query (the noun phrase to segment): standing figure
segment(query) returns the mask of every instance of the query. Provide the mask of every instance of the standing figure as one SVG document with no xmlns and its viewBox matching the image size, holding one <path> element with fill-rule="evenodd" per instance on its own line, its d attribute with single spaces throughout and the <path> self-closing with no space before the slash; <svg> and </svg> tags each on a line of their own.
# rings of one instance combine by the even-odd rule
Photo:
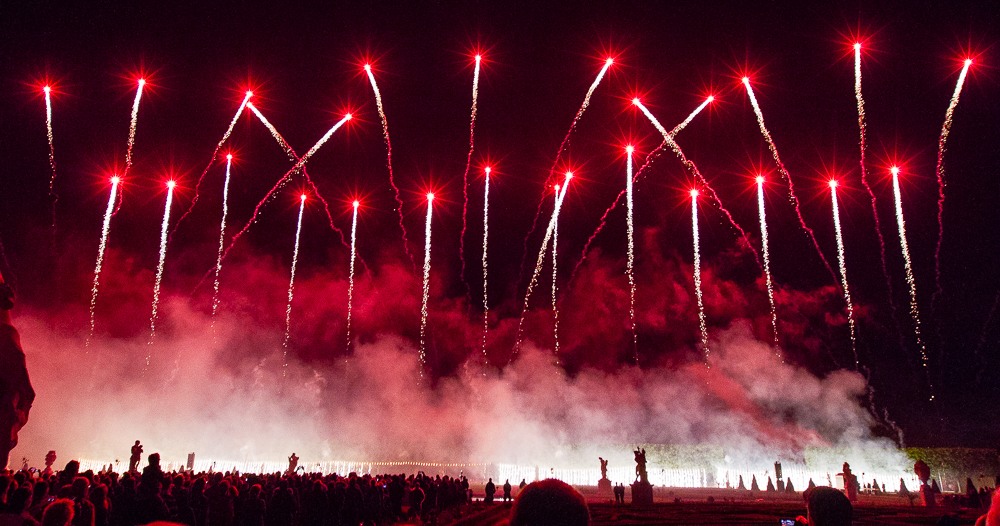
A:
<svg viewBox="0 0 1000 526">
<path fill-rule="evenodd" d="M 19 431 L 27 422 L 29 412 L 35 396 L 27 373 L 25 356 L 22 350 L 18 333 L 11 324 L 9 312 L 14 306 L 14 293 L 0 275 L 0 471 L 6 468 L 10 451 L 17 445 Z"/>
<path fill-rule="evenodd" d="M 600 457 L 599 458 L 601 469 L 601 478 L 603 479 L 607 479 L 607 469 L 608 461 Z"/>
<path fill-rule="evenodd" d="M 296 471 L 299 459 L 294 452 L 288 457 L 289 465 L 287 472 L 286 470 L 286 475 L 294 475 Z"/>
<path fill-rule="evenodd" d="M 131 453 L 129 467 L 129 473 L 137 473 L 137 467 L 140 462 L 143 451 L 143 446 L 141 445 L 139 440 L 136 440 L 134 445 L 131 448 Z"/>
<path fill-rule="evenodd" d="M 648 476 L 646 468 L 646 460 L 644 447 L 634 451 L 634 458 L 637 465 L 636 468 L 636 480 L 643 482 L 648 483 Z"/>
<path fill-rule="evenodd" d="M 508 478 L 505 482 L 503 489 L 503 502 L 509 502 L 512 498 L 511 491 L 513 490 Z"/>
<path fill-rule="evenodd" d="M 491 478 L 489 478 L 488 482 L 485 487 L 485 495 L 484 502 L 487 504 L 492 504 L 496 490 L 495 484 L 493 483 Z"/>
</svg>

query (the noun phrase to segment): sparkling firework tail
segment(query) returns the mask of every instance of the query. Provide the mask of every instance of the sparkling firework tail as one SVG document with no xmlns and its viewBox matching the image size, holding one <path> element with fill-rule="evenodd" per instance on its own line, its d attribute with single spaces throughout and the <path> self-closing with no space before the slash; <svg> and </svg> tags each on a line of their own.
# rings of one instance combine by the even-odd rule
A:
<svg viewBox="0 0 1000 526">
<path fill-rule="evenodd" d="M 826 268 L 836 283 L 837 277 L 825 256 L 821 250 L 815 237 L 813 230 L 807 226 L 801 213 L 799 200 L 794 192 L 794 185 L 786 168 L 780 159 L 778 151 L 774 142 L 765 124 L 762 112 L 758 103 L 751 85 L 748 78 L 744 78 L 743 82 L 755 112 L 760 130 L 767 143 L 781 175 L 788 184 L 789 194 L 789 198 L 796 212 L 801 227 L 810 238 L 818 255 Z"/>
<path fill-rule="evenodd" d="M 694 278 L 699 314 L 699 324 L 702 348 L 704 353 L 706 366 L 710 367 L 709 357 L 710 353 L 707 343 L 708 339 L 707 329 L 701 284 L 700 259 L 700 250 L 697 207 L 697 194 L 693 192 L 692 199 L 692 220 L 693 236 L 694 258 Z"/>
<path fill-rule="evenodd" d="M 464 242 L 466 233 L 467 225 L 468 191 L 468 175 L 471 165 L 471 160 L 474 150 L 474 139 L 475 121 L 477 113 L 478 87 L 481 58 L 477 55 L 473 83 L 471 116 L 470 123 L 470 145 L 467 160 L 467 165 L 463 177 L 463 204 L 462 227 L 460 238 L 461 279 L 466 288 L 467 297 L 471 295 L 471 291 L 468 283 L 465 278 L 465 273 L 466 263 L 464 255 Z"/>
<path fill-rule="evenodd" d="M 129 133 L 126 154 L 125 166 L 122 176 L 123 178 L 127 176 L 132 164 L 132 152 L 134 144 L 139 106 L 144 86 L 144 81 L 140 79 L 137 89 L 131 113 Z"/>
<path fill-rule="evenodd" d="M 355 202 L 352 220 L 351 237 L 350 267 L 349 272 L 348 300 L 347 311 L 347 322 L 346 326 L 347 340 L 347 350 L 349 354 L 351 344 L 351 334 L 352 314 L 353 300 L 354 278 L 356 251 L 356 237 L 358 206 Z"/>
<path fill-rule="evenodd" d="M 552 282 L 551 286 L 552 292 L 552 302 L 554 338 L 554 354 L 556 358 L 556 364 L 559 365 L 559 335 L 558 330 L 559 326 L 557 302 L 557 293 L 558 289 L 557 282 L 557 271 L 558 227 L 558 216 L 556 216 L 554 222 L 552 240 Z M 555 192 L 555 197 L 556 201 L 555 206 L 557 209 L 561 207 L 561 201 L 559 198 L 559 192 Z"/>
<path fill-rule="evenodd" d="M 288 347 L 290 336 L 290 327 L 295 277 L 299 250 L 302 221 L 306 199 L 304 195 L 300 201 L 300 208 L 298 216 L 290 278 L 288 291 L 286 311 L 286 328 L 283 343 L 283 362 L 282 377 L 286 376 L 288 364 Z"/>
<path fill-rule="evenodd" d="M 689 160 L 679 146 L 673 139 L 671 133 L 667 132 L 665 129 L 646 107 L 636 99 L 634 103 L 647 117 L 654 126 L 662 135 L 666 144 L 673 150 L 675 154 L 682 163 L 699 181 L 708 193 L 709 197 L 714 201 L 716 205 L 726 216 L 731 225 L 739 232 L 747 246 L 755 256 L 758 266 L 762 267 L 759 255 L 750 242 L 748 236 L 744 230 L 735 220 L 729 211 L 725 208 L 712 187 L 707 180 L 700 172 L 695 164 Z"/>
<path fill-rule="evenodd" d="M 634 231 L 633 214 L 634 210 L 633 203 L 633 164 L 631 146 L 627 152 L 627 175 L 626 180 L 627 202 L 627 232 L 628 244 L 627 265 L 626 270 L 630 288 L 630 322 L 633 338 L 633 347 L 635 364 L 639 366 L 639 359 L 637 345 L 637 337 L 635 317 L 635 293 L 634 264 Z"/>
<path fill-rule="evenodd" d="M 110 222 L 116 202 L 118 187 L 118 181 L 113 181 L 109 199 L 102 225 L 102 234 L 95 269 L 90 308 L 90 332 L 85 342 L 85 347 L 89 347 L 89 340 L 93 338 L 95 327 L 95 311 L 97 298 L 99 287 L 99 280 L 109 233 L 110 226 Z"/>
<path fill-rule="evenodd" d="M 773 289 L 773 284 L 770 269 L 770 265 L 768 235 L 765 212 L 764 200 L 763 179 L 759 178 L 757 181 L 757 198 L 761 233 L 763 257 L 765 274 L 767 291 L 771 310 L 772 331 L 774 344 L 774 350 L 777 357 L 783 361 L 779 349 L 778 342 L 776 308 Z"/>
<path fill-rule="evenodd" d="M 569 176 L 562 187 L 543 239 L 541 247 L 537 258 L 536 265 L 526 291 L 522 312 L 519 321 L 514 350 L 509 359 L 508 363 L 512 362 L 515 356 L 519 351 L 523 338 L 523 325 L 527 312 L 531 295 L 536 284 L 544 262 L 544 257 L 547 251 L 549 242 L 553 233 L 562 202 L 569 185 Z"/>
<path fill-rule="evenodd" d="M 946 148 L 946 144 L 952 125 L 953 112 L 959 101 L 960 96 L 968 70 L 972 63 L 971 60 L 967 60 L 958 78 L 955 89 L 945 116 L 943 127 L 939 138 L 936 169 L 936 173 L 939 187 L 938 210 L 938 237 L 935 252 L 935 284 L 936 290 L 932 298 L 932 312 L 938 298 L 943 294 L 941 279 L 940 257 L 943 238 L 943 218 L 945 194 L 944 192 L 946 183 L 944 175 L 944 155 Z"/>
<path fill-rule="evenodd" d="M 178 220 L 174 228 L 174 232 L 190 213 L 198 201 L 200 186 L 209 171 L 215 163 L 219 152 L 224 144 L 230 136 L 244 109 L 247 105 L 252 93 L 248 92 L 245 96 L 229 125 L 226 131 L 214 150 L 210 161 L 201 174 L 195 186 L 195 191 L 191 204 L 185 212 Z"/>
<path fill-rule="evenodd" d="M 893 187 L 895 202 L 896 217 L 902 252 L 904 260 L 906 277 L 909 288 L 910 298 L 910 312 L 914 325 L 914 332 L 921 355 L 922 365 L 925 371 L 930 391 L 930 400 L 934 400 L 935 396 L 929 369 L 929 361 L 925 344 L 922 339 L 916 288 L 906 236 L 904 219 L 901 201 L 901 194 L 898 179 L 898 170 L 893 169 Z"/>
<path fill-rule="evenodd" d="M 163 220 L 161 227 L 159 257 L 156 276 L 154 284 L 152 307 L 152 312 L 150 322 L 150 335 L 147 344 L 148 350 L 143 373 L 149 367 L 151 359 L 152 346 L 155 335 L 158 306 L 168 240 L 168 230 L 170 210 L 172 202 L 173 190 L 173 185 L 168 185 L 167 195 Z"/>
<path fill-rule="evenodd" d="M 215 268 L 215 276 L 213 297 L 212 320 L 212 327 L 214 335 L 215 319 L 219 304 L 220 277 L 225 237 L 226 221 L 228 213 L 228 188 L 231 174 L 232 156 L 227 156 L 227 162 L 223 193 L 223 198 L 222 217 L 220 227 L 219 250 L 218 248 L 217 264 Z"/>
<path fill-rule="evenodd" d="M 488 326 L 488 235 L 489 231 L 488 226 L 490 169 L 487 167 L 485 177 L 484 206 L 484 224 L 482 263 L 483 275 L 483 320 L 482 343 L 482 349 L 484 360 L 484 364 L 488 364 L 488 356 L 486 350 Z"/>
<path fill-rule="evenodd" d="M 423 376 L 426 363 L 426 331 L 428 315 L 429 284 L 431 265 L 431 225 L 433 205 L 433 197 L 429 194 L 425 226 L 425 245 L 423 271 L 422 301 L 421 314 L 420 344 L 419 355 L 421 368 L 420 373 L 421 379 Z"/>
<path fill-rule="evenodd" d="M 560 161 L 562 153 L 568 144 L 575 127 L 589 106 L 591 97 L 610 67 L 613 63 L 612 59 L 608 59 L 602 68 L 587 92 L 583 102 L 570 125 L 569 129 L 558 149 L 555 159 L 545 181 L 544 186 L 546 187 L 550 184 L 556 169 Z M 543 197 L 540 201 L 530 230 L 523 243 L 522 261 L 520 267 L 520 274 L 523 274 L 528 250 L 528 245 L 529 239 L 536 229 L 541 214 L 545 199 Z"/>
<path fill-rule="evenodd" d="M 387 146 L 387 165 L 389 173 L 389 182 L 395 194 L 399 219 L 399 223 L 402 233 L 403 243 L 405 252 L 410 259 L 415 268 L 414 256 L 409 250 L 406 230 L 403 219 L 403 204 L 398 187 L 395 185 L 392 164 L 392 151 L 387 122 L 380 92 L 370 66 L 366 65 L 365 69 L 374 93 L 376 100 L 377 109 L 382 123 L 384 139 Z"/>
<path fill-rule="evenodd" d="M 52 227 L 54 232 L 56 226 L 56 203 L 58 200 L 58 196 L 55 192 L 54 187 L 57 172 L 54 153 L 54 145 L 52 123 L 52 110 L 50 89 L 47 85 L 44 92 L 45 96 L 47 137 L 49 146 L 49 157 L 51 173 L 49 193 L 52 200 Z"/>
<path fill-rule="evenodd" d="M 830 184 L 834 222 L 836 233 L 839 267 L 843 291 L 846 304 L 853 352 L 856 370 L 860 370 L 860 366 L 856 346 L 855 325 L 853 311 L 853 305 L 850 294 L 847 277 L 845 253 L 837 198 L 836 185 Z"/>
</svg>

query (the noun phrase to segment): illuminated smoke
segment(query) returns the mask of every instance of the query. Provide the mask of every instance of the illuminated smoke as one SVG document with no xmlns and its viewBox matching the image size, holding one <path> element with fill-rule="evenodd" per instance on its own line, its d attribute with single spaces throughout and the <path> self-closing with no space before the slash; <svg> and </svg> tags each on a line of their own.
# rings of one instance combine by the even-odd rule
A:
<svg viewBox="0 0 1000 526">
<path fill-rule="evenodd" d="M 134 144 L 139 106 L 143 90 L 145 83 L 145 79 L 138 79 L 137 88 L 131 112 L 129 134 L 126 153 L 125 166 L 122 176 L 123 178 L 127 176 L 132 164 L 132 152 Z"/>
<path fill-rule="evenodd" d="M 830 181 L 829 186 L 831 190 L 833 217 L 836 233 L 839 267 L 844 296 L 846 302 L 851 341 L 856 370 L 860 367 L 856 346 L 855 325 L 853 311 L 853 305 L 850 294 L 847 277 L 845 254 L 841 225 L 838 207 L 837 192 L 836 193 L 837 185 L 836 181 Z"/>
<path fill-rule="evenodd" d="M 699 312 L 699 324 L 702 348 L 704 353 L 706 366 L 710 367 L 709 358 L 708 336 L 701 284 L 700 259 L 700 248 L 698 223 L 697 204 L 698 190 L 690 190 L 692 206 L 692 225 L 694 257 L 694 280 Z"/>
<path fill-rule="evenodd" d="M 291 270 L 288 290 L 287 301 L 285 316 L 285 331 L 283 343 L 283 370 L 282 375 L 283 377 L 287 374 L 288 361 L 287 357 L 290 332 L 291 314 L 294 290 L 294 285 L 299 249 L 303 214 L 307 196 L 303 193 L 300 197 L 300 208 L 298 216 Z"/>
<path fill-rule="evenodd" d="M 756 180 L 757 186 L 757 199 L 761 233 L 763 257 L 767 291 L 771 310 L 772 329 L 775 353 L 780 359 L 780 353 L 778 347 L 777 323 L 776 310 L 770 266 L 768 235 L 765 213 L 763 184 L 765 179 L 761 176 L 757 176 Z"/>
<path fill-rule="evenodd" d="M 120 178 L 114 175 L 111 179 L 112 185 L 108 203 L 102 225 L 102 232 L 95 269 L 90 306 L 90 331 L 88 337 L 85 342 L 85 347 L 89 347 L 90 339 L 94 337 L 95 323 L 95 311 L 97 298 L 99 287 L 99 280 L 109 233 L 111 219 L 115 205 Z"/>
<path fill-rule="evenodd" d="M 430 288 L 429 284 L 431 265 L 431 225 L 434 193 L 427 193 L 427 209 L 425 225 L 425 245 L 423 271 L 420 341 L 419 355 L 421 367 L 421 377 L 423 377 L 423 370 L 426 365 L 426 342 L 425 338 L 428 315 L 428 304 Z"/>
<path fill-rule="evenodd" d="M 488 236 L 489 230 L 488 225 L 489 205 L 489 185 L 491 173 L 491 168 L 486 166 L 485 171 L 484 209 L 483 224 L 484 228 L 483 241 L 482 266 L 483 272 L 483 319 L 482 342 L 482 348 L 484 364 L 488 364 L 488 356 L 486 350 L 488 326 Z"/>
<path fill-rule="evenodd" d="M 414 259 L 409 250 L 406 229 L 403 220 L 403 213 L 402 208 L 403 204 L 398 187 L 395 185 L 392 164 L 392 150 L 386 117 L 383 106 L 381 95 L 371 68 L 370 64 L 365 64 L 364 68 L 367 74 L 375 96 L 378 111 L 381 120 L 383 131 L 383 136 L 387 146 L 387 165 L 389 173 L 389 182 L 394 191 L 397 204 L 397 209 L 399 217 L 399 225 L 402 231 L 402 235 L 404 250 L 407 255 L 413 264 Z"/>
<path fill-rule="evenodd" d="M 349 354 L 351 343 L 351 333 L 352 313 L 356 251 L 356 236 L 358 211 L 360 204 L 356 199 L 353 203 L 353 210 L 351 234 L 351 246 L 348 291 L 347 319 L 346 326 L 348 352 Z"/>
<path fill-rule="evenodd" d="M 812 241 L 816 252 L 831 275 L 836 281 L 836 275 L 829 263 L 821 251 L 812 229 L 807 226 L 801 213 L 799 201 L 794 192 L 794 186 L 787 170 L 780 159 L 776 146 L 770 134 L 765 125 L 764 118 L 756 98 L 748 77 L 743 77 L 742 80 L 752 104 L 762 134 L 768 144 L 780 173 L 787 183 L 789 191 L 789 198 L 796 212 L 801 228 L 805 231 Z"/>
<path fill-rule="evenodd" d="M 630 301 L 629 305 L 630 323 L 633 339 L 633 347 L 635 363 L 639 364 L 635 315 L 635 292 L 634 261 L 634 234 L 633 211 L 633 162 L 632 158 L 634 150 L 632 145 L 626 147 L 627 166 L 626 189 L 627 195 L 626 199 L 627 205 L 627 227 L 628 249 L 626 271 L 630 288 Z"/>
<path fill-rule="evenodd" d="M 219 247 L 218 251 L 214 285 L 212 314 L 213 318 L 212 326 L 214 334 L 214 320 L 218 310 L 219 302 L 220 274 L 221 270 L 225 238 L 226 221 L 228 213 L 228 189 L 230 180 L 232 160 L 233 156 L 228 153 L 227 158 L 226 172 L 223 191 L 223 198 L 222 217 L 220 227 Z"/>
<path fill-rule="evenodd" d="M 143 372 L 148 368 L 151 360 L 152 347 L 153 341 L 156 331 L 156 322 L 158 313 L 159 299 L 165 258 L 167 247 L 169 218 L 174 186 L 175 182 L 171 180 L 167 184 L 167 194 L 164 215 L 161 228 L 159 255 L 156 278 L 155 277 L 152 305 L 152 311 L 150 321 L 150 335 L 147 344 L 148 350 L 144 367 Z"/>
<path fill-rule="evenodd" d="M 481 55 L 475 55 L 476 62 L 473 82 L 472 97 L 472 105 L 470 123 L 470 139 L 467 163 L 463 177 L 463 204 L 462 227 L 460 238 L 460 247 L 459 254 L 461 262 L 461 278 L 466 287 L 468 293 L 469 287 L 465 279 L 465 271 L 466 263 L 464 255 L 464 242 L 466 233 L 467 225 L 468 191 L 468 175 L 471 165 L 471 161 L 474 150 L 474 139 L 475 121 L 477 113 L 478 88 L 481 60 Z"/>
<path fill-rule="evenodd" d="M 898 179 L 899 167 L 892 167 L 892 175 L 896 217 L 903 258 L 905 266 L 906 279 L 909 287 L 910 299 L 910 312 L 914 325 L 914 332 L 921 355 L 922 365 L 925 370 L 930 390 L 930 400 L 934 400 L 935 396 L 928 366 L 928 357 L 925 344 L 922 339 L 920 321 L 915 282 L 906 236 L 904 219 L 901 200 L 901 194 Z"/>
</svg>

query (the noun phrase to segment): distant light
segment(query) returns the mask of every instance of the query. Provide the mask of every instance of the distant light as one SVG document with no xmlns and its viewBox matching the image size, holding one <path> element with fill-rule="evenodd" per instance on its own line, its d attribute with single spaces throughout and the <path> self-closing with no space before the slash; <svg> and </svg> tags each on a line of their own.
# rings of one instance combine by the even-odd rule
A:
<svg viewBox="0 0 1000 526">
<path fill-rule="evenodd" d="M 120 180 L 121 179 L 117 176 L 113 176 L 110 180 L 112 184 L 119 184 Z"/>
<path fill-rule="evenodd" d="M 357 200 L 356 200 L 352 202 L 354 208 L 356 209 L 360 206 L 360 202 Z"/>
<path fill-rule="evenodd" d="M 173 189 L 175 187 L 176 183 L 174 180 L 169 180 L 166 184 L 169 189 Z"/>
<path fill-rule="evenodd" d="M 140 87 L 144 86 L 146 82 L 145 79 L 141 78 L 137 80 Z"/>
<path fill-rule="evenodd" d="M 489 176 L 492 170 L 491 167 L 487 166 L 486 168 L 485 166 L 485 171 L 487 175 L 488 176 Z"/>
<path fill-rule="evenodd" d="M 556 184 L 554 187 L 556 193 L 558 193 L 560 189 L 560 185 Z"/>
<path fill-rule="evenodd" d="M 708 95 L 707 102 L 709 102 L 710 103 L 714 101 L 715 98 L 714 95 L 710 95 L 709 97 Z"/>
<path fill-rule="evenodd" d="M 640 99 L 637 97 L 632 99 L 632 103 L 637 106 L 641 104 Z"/>
<path fill-rule="evenodd" d="M 606 64 L 607 66 L 611 66 L 614 62 L 614 60 L 613 58 L 610 58 L 606 59 Z"/>
<path fill-rule="evenodd" d="M 764 181 L 765 180 L 763 176 L 758 175 L 756 178 L 756 182 L 761 185 Z"/>
<path fill-rule="evenodd" d="M 745 76 L 742 78 L 742 82 L 745 84 L 749 84 L 750 80 L 749 77 Z"/>
<path fill-rule="evenodd" d="M 302 202 L 306 201 L 307 197 L 307 194 L 304 193 L 300 195 L 300 198 Z"/>
<path fill-rule="evenodd" d="M 432 201 L 434 198 L 434 193 L 428 193 L 427 196 L 428 201 Z"/>
<path fill-rule="evenodd" d="M 364 68 L 366 72 L 370 72 L 371 71 L 371 67 L 370 64 L 366 64 L 365 63 Z"/>
<path fill-rule="evenodd" d="M 861 50 L 861 43 L 855 43 L 853 47 L 856 52 Z"/>
<path fill-rule="evenodd" d="M 971 58 L 965 60 L 965 66 L 967 67 L 972 65 L 973 64 L 973 60 Z"/>
<path fill-rule="evenodd" d="M 891 168 L 891 172 L 893 176 L 897 176 L 900 170 L 899 169 L 896 165 Z"/>
<path fill-rule="evenodd" d="M 689 193 L 692 198 L 697 198 L 699 194 L 699 190 L 695 189 L 691 189 Z"/>
<path fill-rule="evenodd" d="M 233 159 L 233 155 L 231 154 L 227 154 L 226 158 L 230 161 Z"/>
<path fill-rule="evenodd" d="M 351 120 L 353 118 L 351 113 L 347 113 L 345 116 L 346 121 L 347 120 Z"/>
<path fill-rule="evenodd" d="M 481 61 L 482 57 L 481 55 L 477 54 L 476 56 L 475 54 L 475 59 L 477 62 Z"/>
<path fill-rule="evenodd" d="M 836 188 L 838 185 L 837 181 L 832 179 L 828 182 L 829 187 L 832 188 Z"/>
<path fill-rule="evenodd" d="M 568 171 L 565 173 L 566 179 L 572 179 L 574 176 L 572 172 L 573 171 Z"/>
<path fill-rule="evenodd" d="M 628 154 L 630 155 L 634 152 L 634 148 L 632 145 L 628 145 L 625 149 Z"/>
<path fill-rule="evenodd" d="M 47 85 L 45 87 L 44 85 L 43 91 L 46 93 L 50 93 L 51 89 L 51 87 Z"/>
<path fill-rule="evenodd" d="M 253 91 L 248 90 L 246 93 L 246 97 L 248 98 L 253 96 Z"/>
</svg>

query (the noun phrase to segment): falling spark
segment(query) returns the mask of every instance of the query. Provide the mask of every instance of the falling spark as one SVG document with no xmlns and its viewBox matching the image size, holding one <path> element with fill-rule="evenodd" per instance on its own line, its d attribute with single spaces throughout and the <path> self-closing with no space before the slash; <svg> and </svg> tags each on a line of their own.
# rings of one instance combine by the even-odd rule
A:
<svg viewBox="0 0 1000 526">
<path fill-rule="evenodd" d="M 463 177 L 463 204 L 462 227 L 460 238 L 460 242 L 461 278 L 467 289 L 467 293 L 471 292 L 465 278 L 465 273 L 466 263 L 464 255 L 464 242 L 467 226 L 468 190 L 468 175 L 471 165 L 471 161 L 474 150 L 474 140 L 475 122 L 477 113 L 478 87 L 481 61 L 482 57 L 478 53 L 475 57 L 476 64 L 474 74 L 472 96 L 472 103 L 470 125 L 470 142 L 466 168 Z"/>
<path fill-rule="evenodd" d="M 219 246 L 215 274 L 212 315 L 212 328 L 214 331 L 215 321 L 215 317 L 219 304 L 220 275 L 223 255 L 225 236 L 226 222 L 228 211 L 228 188 L 230 180 L 231 168 L 233 158 L 232 154 L 227 154 L 226 176 L 224 182 L 222 216 L 220 227 L 220 231 Z"/>
<path fill-rule="evenodd" d="M 269 131 L 289 158 L 293 161 L 297 161 L 300 159 L 281 134 L 277 130 L 255 106 L 252 102 L 246 104 L 246 107 L 250 109 L 258 118 L 261 122 Z"/>
<path fill-rule="evenodd" d="M 486 350 L 486 346 L 488 327 L 488 241 L 488 237 L 489 187 L 491 172 L 491 167 L 485 167 L 484 216 L 483 252 L 482 256 L 483 280 L 483 317 L 482 348 L 484 363 L 488 363 L 488 356 Z"/>
<path fill-rule="evenodd" d="M 756 176 L 757 190 L 757 199 L 761 232 L 762 246 L 767 292 L 770 304 L 771 312 L 772 329 L 775 355 L 781 358 L 778 348 L 777 319 L 772 279 L 770 269 L 770 264 L 768 238 L 768 233 L 766 224 L 764 200 L 764 188 L 763 190 L 764 177 Z"/>
<path fill-rule="evenodd" d="M 52 216 L 53 220 L 53 228 L 55 228 L 56 222 L 56 210 L 55 208 L 58 197 L 54 190 L 54 184 L 56 177 L 56 166 L 54 152 L 54 146 L 52 122 L 51 87 L 47 85 L 43 88 L 45 98 L 46 112 L 46 121 L 47 135 L 49 146 L 49 158 L 52 174 L 50 180 L 50 185 L 49 192 L 53 200 Z"/>
<path fill-rule="evenodd" d="M 93 337 L 95 328 L 95 310 L 99 286 L 99 280 L 109 233 L 110 223 L 117 197 L 118 187 L 120 180 L 119 176 L 115 176 L 110 179 L 112 185 L 110 195 L 103 221 L 102 228 L 102 234 L 99 246 L 99 250 L 95 269 L 90 308 L 90 332 L 85 342 L 85 347 L 89 347 L 89 341 Z"/>
<path fill-rule="evenodd" d="M 154 284 L 151 319 L 150 322 L 150 334 L 148 342 L 148 351 L 145 364 L 144 371 L 148 368 L 150 364 L 153 340 L 155 335 L 156 323 L 161 283 L 163 274 L 165 257 L 167 248 L 169 218 L 175 181 L 172 180 L 167 182 L 167 194 L 164 215 L 161 227 L 159 258 L 157 268 L 157 272 Z"/>
<path fill-rule="evenodd" d="M 135 97 L 131 113 L 129 135 L 126 153 L 125 168 L 122 177 L 127 176 L 132 164 L 132 153 L 136 130 L 138 112 L 141 97 L 145 83 L 145 79 L 139 79 Z"/>
<path fill-rule="evenodd" d="M 423 370 L 426 365 L 426 330 L 428 314 L 429 284 L 431 265 L 431 224 L 434 194 L 429 192 L 427 195 L 427 210 L 425 226 L 425 245 L 423 271 L 423 278 L 420 339 L 420 347 L 419 356 L 421 364 L 421 377 L 423 377 Z"/>
<path fill-rule="evenodd" d="M 517 331 L 514 351 L 509 359 L 509 363 L 513 361 L 514 356 L 518 353 L 523 339 L 523 324 L 527 313 L 530 297 L 536 284 L 544 262 L 544 256 L 547 251 L 549 242 L 553 234 L 560 209 L 571 179 L 573 176 L 572 172 L 567 172 L 565 181 L 561 189 L 556 192 L 558 197 L 541 245 L 534 270 L 526 291 L 524 303 Z"/>
<path fill-rule="evenodd" d="M 892 167 L 893 188 L 895 201 L 896 218 L 905 267 L 906 277 L 910 294 L 910 313 L 913 320 L 916 339 L 921 353 L 922 364 L 926 372 L 930 391 L 930 400 L 934 400 L 935 396 L 928 366 L 928 357 L 925 344 L 922 340 L 916 289 L 909 250 L 906 236 L 904 219 L 901 201 L 901 194 L 898 179 L 899 167 Z"/>
<path fill-rule="evenodd" d="M 861 43 L 854 43 L 855 61 L 855 91 L 858 113 L 858 119 L 860 138 L 859 142 L 860 154 L 861 182 L 870 196 L 874 220 L 880 248 L 881 265 L 887 288 L 889 292 L 888 297 L 894 313 L 895 311 L 895 304 L 893 300 L 892 287 L 886 263 L 885 250 L 885 244 L 881 229 L 877 208 L 876 196 L 868 183 L 865 164 L 866 140 L 866 129 L 864 103 L 861 86 Z"/>
<path fill-rule="evenodd" d="M 719 208 L 726 216 L 730 223 L 740 234 L 743 238 L 747 246 L 754 255 L 760 266 L 760 258 L 756 251 L 751 244 L 747 235 L 743 228 L 736 222 L 729 211 L 725 208 L 715 192 L 693 162 L 689 160 L 679 146 L 673 139 L 671 132 L 667 132 L 663 126 L 641 102 L 638 98 L 634 98 L 632 103 L 643 112 L 654 126 L 662 135 L 666 144 L 671 148 L 682 163 L 700 182 L 708 192 L 708 194 L 713 200 Z"/>
<path fill-rule="evenodd" d="M 698 226 L 697 204 L 698 190 L 694 189 L 689 192 L 692 199 L 692 220 L 693 236 L 694 258 L 694 279 L 699 312 L 699 325 L 701 336 L 701 342 L 705 357 L 706 366 L 710 367 L 709 359 L 708 336 L 707 329 L 701 284 L 700 259 L 700 248 Z"/>
<path fill-rule="evenodd" d="M 415 266 L 413 255 L 410 253 L 407 238 L 407 234 L 403 219 L 402 203 L 399 190 L 395 184 L 392 166 L 392 151 L 387 122 L 383 106 L 381 95 L 371 68 L 370 64 L 365 64 L 364 67 L 375 95 L 377 108 L 382 123 L 383 131 L 383 136 L 387 146 L 387 163 L 389 174 L 389 182 L 394 191 L 397 204 L 397 209 L 399 216 L 399 225 L 402 231 L 403 244 L 405 252 Z"/>
<path fill-rule="evenodd" d="M 347 324 L 346 326 L 348 351 L 350 351 L 351 337 L 352 312 L 353 300 L 354 278 L 356 254 L 356 239 L 357 219 L 360 202 L 356 200 L 353 203 L 353 212 L 351 234 L 351 246 L 349 276 L 347 316 Z"/>
<path fill-rule="evenodd" d="M 941 283 L 940 256 L 943 238 L 943 216 L 945 195 L 944 191 L 946 183 L 944 176 L 944 165 L 943 161 L 947 141 L 952 125 L 953 112 L 958 103 L 961 92 L 969 69 L 973 62 L 972 59 L 967 59 L 957 81 L 955 89 L 945 116 L 944 122 L 939 139 L 936 172 L 939 186 L 938 213 L 939 232 L 935 252 L 935 279 L 936 291 L 934 295 L 934 300 L 943 293 Z"/>
<path fill-rule="evenodd" d="M 637 345 L 637 338 L 635 316 L 635 290 L 634 267 L 634 247 L 633 198 L 633 159 L 634 147 L 630 145 L 626 147 L 627 159 L 627 167 L 626 188 L 627 196 L 626 200 L 627 204 L 627 228 L 628 246 L 627 265 L 626 269 L 630 288 L 630 322 L 633 338 L 633 345 L 635 364 L 639 365 L 639 359 Z"/>
<path fill-rule="evenodd" d="M 570 139 L 575 127 L 589 106 L 591 97 L 608 70 L 614 63 L 614 58 L 606 58 L 604 65 L 588 90 L 581 106 L 575 116 L 558 150 L 554 161 L 545 182 L 546 187 L 550 183 L 556 168 L 560 162 L 561 156 Z M 538 221 L 541 216 L 544 198 L 539 203 L 531 228 L 527 236 L 525 237 L 520 272 L 523 273 L 528 250 L 528 244 L 531 234 L 535 231 Z"/>
<path fill-rule="evenodd" d="M 834 224 L 835 226 L 837 242 L 839 267 L 844 295 L 847 306 L 847 310 L 850 333 L 855 362 L 856 369 L 860 369 L 856 346 L 855 327 L 852 302 L 849 290 L 847 277 L 845 255 L 840 218 L 838 208 L 837 194 L 836 190 L 838 185 L 835 180 L 830 180 L 829 185 L 831 192 Z"/>
<path fill-rule="evenodd" d="M 752 104 L 762 134 L 768 144 L 780 173 L 787 183 L 789 191 L 789 198 L 796 212 L 801 228 L 805 231 L 812 241 L 816 252 L 831 275 L 836 279 L 836 275 L 826 258 L 821 251 L 812 229 L 807 226 L 801 213 L 799 201 L 794 192 L 794 186 L 787 170 L 780 159 L 777 148 L 770 134 L 765 125 L 763 115 L 756 98 L 748 77 L 743 77 L 742 81 L 745 87 Z"/>
<path fill-rule="evenodd" d="M 288 362 L 287 354 L 290 335 L 290 323 L 294 289 L 294 285 L 299 249 L 299 245 L 303 214 L 307 196 L 305 193 L 300 196 L 300 208 L 298 216 L 297 225 L 288 292 L 286 311 L 286 329 L 283 344 L 283 365 L 282 376 L 285 377 L 287 372 Z"/>
<path fill-rule="evenodd" d="M 554 354 L 556 357 L 557 366 L 559 362 L 559 345 L 558 322 L 557 293 L 558 289 L 557 284 L 557 255 L 558 233 L 558 216 L 555 216 L 554 221 L 552 239 L 552 281 L 551 285 L 552 297 L 552 305 L 554 329 Z M 555 196 L 556 202 L 553 208 L 560 208 L 561 205 L 559 188 L 558 184 L 555 188 Z"/>
</svg>

